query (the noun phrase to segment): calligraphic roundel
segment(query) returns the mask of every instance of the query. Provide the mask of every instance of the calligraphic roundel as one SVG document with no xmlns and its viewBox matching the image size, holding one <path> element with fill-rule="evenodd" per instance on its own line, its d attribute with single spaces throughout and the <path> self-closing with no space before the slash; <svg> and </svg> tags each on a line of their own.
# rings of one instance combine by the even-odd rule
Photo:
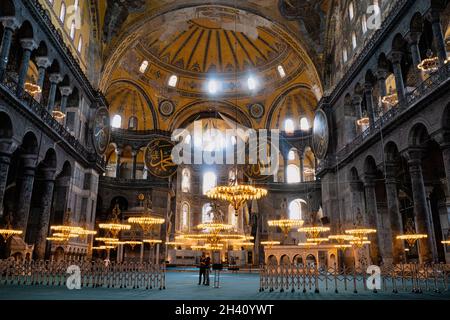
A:
<svg viewBox="0 0 450 320">
<path fill-rule="evenodd" d="M 152 140 L 147 146 L 145 150 L 145 163 L 147 168 L 152 175 L 161 178 L 168 178 L 174 174 L 177 170 L 177 166 L 172 160 L 171 153 L 174 145 L 169 139 L 157 138 L 159 139 Z"/>
<path fill-rule="evenodd" d="M 323 110 L 319 109 L 316 113 L 314 120 L 313 129 L 313 135 L 312 140 L 314 152 L 316 156 L 319 160 L 323 160 L 327 154 L 329 142 L 329 129 L 327 117 Z"/>
<path fill-rule="evenodd" d="M 99 155 L 103 155 L 107 149 L 110 139 L 110 116 L 108 111 L 106 107 L 102 107 L 97 110 L 94 119 L 93 142 L 94 147 L 96 151 Z"/>
</svg>

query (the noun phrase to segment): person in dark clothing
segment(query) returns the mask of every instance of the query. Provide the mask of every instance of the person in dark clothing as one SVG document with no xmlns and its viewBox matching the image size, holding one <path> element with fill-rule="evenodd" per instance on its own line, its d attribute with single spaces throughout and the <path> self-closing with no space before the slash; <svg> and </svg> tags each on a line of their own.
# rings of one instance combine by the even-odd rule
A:
<svg viewBox="0 0 450 320">
<path fill-rule="evenodd" d="M 206 268 L 206 256 L 204 252 L 203 251 L 201 258 L 200 256 L 199 274 L 199 281 L 198 285 L 201 285 L 202 283 L 202 275 L 203 277 L 203 284 L 205 284 Z"/>
<path fill-rule="evenodd" d="M 210 273 L 211 259 L 208 255 L 205 259 L 205 269 L 204 280 L 203 284 L 207 286 L 211 285 L 210 284 L 210 276 L 209 278 Z"/>
</svg>

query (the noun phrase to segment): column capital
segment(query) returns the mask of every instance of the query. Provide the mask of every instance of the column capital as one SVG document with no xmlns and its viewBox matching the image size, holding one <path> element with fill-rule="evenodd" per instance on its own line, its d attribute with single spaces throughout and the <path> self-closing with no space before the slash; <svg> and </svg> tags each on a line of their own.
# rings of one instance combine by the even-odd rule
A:
<svg viewBox="0 0 450 320">
<path fill-rule="evenodd" d="M 370 93 L 373 91 L 373 84 L 369 82 L 365 82 L 364 85 L 364 89 L 365 93 L 371 92 Z"/>
<path fill-rule="evenodd" d="M 397 182 L 396 177 L 396 175 L 398 167 L 396 162 L 394 161 L 387 161 L 386 160 L 385 165 L 386 183 L 395 183 Z"/>
<path fill-rule="evenodd" d="M 45 56 L 35 57 L 36 65 L 40 68 L 46 68 L 50 67 L 51 63 L 50 59 L 47 57 Z"/>
<path fill-rule="evenodd" d="M 19 21 L 15 17 L 11 16 L 3 16 L 5 17 L 0 17 L 0 22 L 4 27 L 5 28 L 13 30 L 13 31 L 17 29 L 20 25 Z"/>
<path fill-rule="evenodd" d="M 440 23 L 441 19 L 440 15 L 440 11 L 436 8 L 431 8 L 425 15 L 425 17 L 429 22 L 434 23 Z"/>
<path fill-rule="evenodd" d="M 73 89 L 69 86 L 64 86 L 60 87 L 60 92 L 62 96 L 68 96 L 72 93 Z"/>
<path fill-rule="evenodd" d="M 44 180 L 47 181 L 51 182 L 52 180 L 54 183 L 55 179 L 55 175 L 56 171 L 55 168 L 51 168 L 47 167 L 48 168 L 43 168 L 42 171 Z"/>
<path fill-rule="evenodd" d="M 358 94 L 354 94 L 352 99 L 352 103 L 355 104 L 361 104 L 363 99 L 362 96 L 363 95 Z"/>
<path fill-rule="evenodd" d="M 364 176 L 363 183 L 365 188 L 370 188 L 375 186 L 375 181 L 376 175 L 372 173 L 368 173 L 364 174 Z"/>
<path fill-rule="evenodd" d="M 20 39 L 21 47 L 25 50 L 32 51 L 37 48 L 38 48 L 38 46 L 35 40 L 31 38 L 22 38 L 24 39 Z"/>
<path fill-rule="evenodd" d="M 388 78 L 389 71 L 387 69 L 379 68 L 376 72 L 376 76 L 378 80 L 386 80 L 387 76 Z"/>
<path fill-rule="evenodd" d="M 389 60 L 394 64 L 400 64 L 402 60 L 404 53 L 400 51 L 391 51 L 388 56 L 388 60 Z"/>
<path fill-rule="evenodd" d="M 420 147 L 409 147 L 407 151 L 408 162 L 413 161 L 422 161 L 422 157 L 424 149 Z"/>
<path fill-rule="evenodd" d="M 49 79 L 52 84 L 57 84 L 61 82 L 62 80 L 62 76 L 58 73 L 53 73 L 49 75 Z"/>
<path fill-rule="evenodd" d="M 409 45 L 418 45 L 422 34 L 421 32 L 414 31 L 410 31 L 405 37 L 406 42 L 407 41 Z"/>
<path fill-rule="evenodd" d="M 22 173 L 23 175 L 34 176 L 37 162 L 37 155 L 35 154 L 22 154 L 20 157 L 22 161 L 23 165 L 23 169 L 24 169 Z"/>
</svg>

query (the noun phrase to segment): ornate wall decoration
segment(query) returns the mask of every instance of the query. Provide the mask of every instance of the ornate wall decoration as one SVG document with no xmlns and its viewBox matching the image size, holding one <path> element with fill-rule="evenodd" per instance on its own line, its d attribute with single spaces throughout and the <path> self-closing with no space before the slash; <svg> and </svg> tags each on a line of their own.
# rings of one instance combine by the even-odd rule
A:
<svg viewBox="0 0 450 320">
<path fill-rule="evenodd" d="M 96 151 L 99 155 L 103 155 L 105 152 L 109 144 L 111 131 L 110 122 L 110 116 L 108 110 L 104 107 L 100 107 L 96 112 L 94 119 L 93 142 L 94 147 Z"/>
<path fill-rule="evenodd" d="M 159 111 L 163 116 L 167 117 L 171 116 L 174 112 L 175 111 L 175 107 L 173 103 L 169 100 L 164 100 L 160 102 L 159 107 Z"/>
<path fill-rule="evenodd" d="M 317 158 L 321 160 L 325 158 L 328 150 L 329 140 L 329 127 L 327 117 L 323 110 L 320 109 L 316 111 L 314 120 L 313 129 L 313 135 L 312 140 L 314 152 Z"/>
<path fill-rule="evenodd" d="M 260 103 L 254 103 L 249 106 L 249 111 L 252 117 L 256 119 L 260 119 L 264 114 L 265 110 L 264 106 Z"/>
<path fill-rule="evenodd" d="M 170 140 L 162 138 L 158 138 L 150 142 L 147 146 L 145 150 L 145 164 L 150 173 L 155 176 L 159 178 L 168 178 L 177 172 L 177 166 L 172 160 L 171 154 L 174 144 Z"/>
</svg>

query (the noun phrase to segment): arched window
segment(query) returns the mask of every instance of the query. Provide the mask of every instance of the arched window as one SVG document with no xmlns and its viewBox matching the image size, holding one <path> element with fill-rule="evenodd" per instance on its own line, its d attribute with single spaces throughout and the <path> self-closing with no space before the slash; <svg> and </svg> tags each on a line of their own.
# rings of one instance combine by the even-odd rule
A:
<svg viewBox="0 0 450 320">
<path fill-rule="evenodd" d="M 285 71 L 282 65 L 279 65 L 277 68 L 279 74 L 281 78 L 284 78 L 286 75 Z"/>
<path fill-rule="evenodd" d="M 202 209 L 202 223 L 212 222 L 213 220 L 213 215 L 212 208 L 210 203 L 205 203 Z"/>
<path fill-rule="evenodd" d="M 168 83 L 169 86 L 172 87 L 176 87 L 178 81 L 178 77 L 175 75 L 171 75 L 173 76 L 170 76 Z"/>
<path fill-rule="evenodd" d="M 120 115 L 116 114 L 117 115 L 114 115 L 112 122 L 112 127 L 115 128 L 121 128 L 122 124 L 122 119 Z"/>
<path fill-rule="evenodd" d="M 235 182 L 236 180 L 236 171 L 233 169 L 229 171 L 228 180 L 231 182 Z"/>
<path fill-rule="evenodd" d="M 288 133 L 293 133 L 295 130 L 294 123 L 292 119 L 286 119 L 285 122 L 284 129 L 285 127 L 285 132 Z"/>
<path fill-rule="evenodd" d="M 77 49 L 80 54 L 82 53 L 83 40 L 81 35 L 78 42 L 78 47 Z"/>
<path fill-rule="evenodd" d="M 128 125 L 128 129 L 133 130 L 137 130 L 138 125 L 138 121 L 137 117 L 133 116 L 129 118 Z"/>
<path fill-rule="evenodd" d="M 354 50 L 357 46 L 357 40 L 355 32 L 353 32 L 352 35 L 352 44 Z"/>
<path fill-rule="evenodd" d="M 350 2 L 348 10 L 349 10 L 349 16 L 350 20 L 353 20 L 354 16 L 354 6 L 353 2 Z"/>
<path fill-rule="evenodd" d="M 303 131 L 308 131 L 310 128 L 309 122 L 307 118 L 306 117 L 302 117 L 300 121 L 300 129 Z"/>
<path fill-rule="evenodd" d="M 301 181 L 300 174 L 300 167 L 294 164 L 289 164 L 287 168 L 287 183 L 298 183 Z"/>
<path fill-rule="evenodd" d="M 291 149 L 288 154 L 288 160 L 290 160 L 291 161 L 296 159 L 296 155 L 294 150 L 292 149 Z"/>
<path fill-rule="evenodd" d="M 367 25 L 367 19 L 366 15 L 363 15 L 362 18 L 362 31 L 364 35 L 368 30 Z"/>
<path fill-rule="evenodd" d="M 190 170 L 186 168 L 185 167 L 182 171 L 182 180 L 181 184 L 182 192 L 186 192 L 184 193 L 190 192 Z"/>
<path fill-rule="evenodd" d="M 70 37 L 73 41 L 75 37 L 75 21 L 73 20 L 71 24 L 70 33 Z"/>
<path fill-rule="evenodd" d="M 181 227 L 182 231 L 187 231 L 189 228 L 189 217 L 190 209 L 189 204 L 185 202 L 182 206 L 181 221 Z"/>
<path fill-rule="evenodd" d="M 59 18 L 62 23 L 64 23 L 65 19 L 66 11 L 66 7 L 64 2 L 62 2 L 61 5 Z"/>
<path fill-rule="evenodd" d="M 203 176 L 203 194 L 206 194 L 206 192 L 215 187 L 216 187 L 217 179 L 216 174 L 212 172 L 205 172 Z"/>
<path fill-rule="evenodd" d="M 144 60 L 141 64 L 139 69 L 140 73 L 144 73 L 143 74 L 147 71 L 149 63 L 147 60 Z"/>
<path fill-rule="evenodd" d="M 306 201 L 302 199 L 297 199 L 292 201 L 291 201 L 289 205 L 289 219 L 298 219 L 303 220 L 302 211 L 302 205 L 306 205 Z"/>
<path fill-rule="evenodd" d="M 343 52 L 343 59 L 344 63 L 347 62 L 348 58 L 347 48 L 346 50 L 344 47 Z"/>
</svg>

